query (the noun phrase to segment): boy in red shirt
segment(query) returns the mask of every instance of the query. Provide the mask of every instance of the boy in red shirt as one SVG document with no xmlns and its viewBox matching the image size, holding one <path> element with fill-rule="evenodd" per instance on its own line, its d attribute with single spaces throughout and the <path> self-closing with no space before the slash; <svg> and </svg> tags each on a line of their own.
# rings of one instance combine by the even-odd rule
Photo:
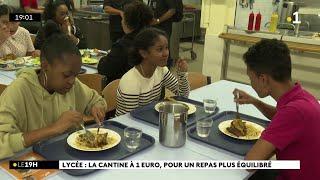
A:
<svg viewBox="0 0 320 180">
<path fill-rule="evenodd" d="M 320 151 L 320 104 L 312 95 L 302 88 L 300 84 L 291 82 L 291 62 L 290 51 L 287 46 L 281 41 L 275 39 L 271 40 L 263 40 L 251 47 L 244 55 L 244 60 L 247 66 L 247 73 L 250 79 L 252 87 L 257 93 L 260 98 L 271 96 L 278 102 L 276 107 L 270 106 L 238 89 L 234 90 L 234 95 L 238 91 L 240 96 L 236 101 L 242 104 L 252 104 L 262 112 L 265 116 L 271 120 L 269 125 L 261 135 L 260 139 L 255 144 L 245 157 L 246 160 L 267 160 L 275 154 L 278 160 L 300 160 L 300 170 L 281 170 L 277 179 L 290 179 L 305 180 L 320 179 L 320 172 L 318 169 L 320 165 L 319 155 Z"/>
</svg>

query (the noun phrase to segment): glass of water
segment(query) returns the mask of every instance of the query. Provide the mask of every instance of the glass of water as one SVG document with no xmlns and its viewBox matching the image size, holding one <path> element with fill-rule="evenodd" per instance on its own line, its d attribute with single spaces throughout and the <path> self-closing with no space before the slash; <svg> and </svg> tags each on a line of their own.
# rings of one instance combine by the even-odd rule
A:
<svg viewBox="0 0 320 180">
<path fill-rule="evenodd" d="M 196 121 L 196 125 L 197 135 L 201 137 L 208 137 L 210 133 L 213 122 L 214 121 L 210 118 L 203 118 L 205 119 L 200 119 Z"/>
<path fill-rule="evenodd" d="M 215 112 L 216 107 L 217 105 L 217 101 L 212 99 L 205 99 L 203 100 L 204 108 L 205 112 L 207 113 L 211 113 Z"/>
<path fill-rule="evenodd" d="M 139 147 L 142 134 L 142 130 L 141 130 L 137 128 L 132 127 L 128 127 L 124 129 L 124 142 L 126 147 L 130 150 L 134 150 Z"/>
</svg>

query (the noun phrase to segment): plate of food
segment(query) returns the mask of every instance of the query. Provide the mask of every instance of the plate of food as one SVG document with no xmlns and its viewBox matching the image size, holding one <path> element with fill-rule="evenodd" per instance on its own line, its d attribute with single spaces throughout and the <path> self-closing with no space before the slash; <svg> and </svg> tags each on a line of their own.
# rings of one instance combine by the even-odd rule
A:
<svg viewBox="0 0 320 180">
<path fill-rule="evenodd" d="M 190 115 L 196 112 L 197 109 L 195 105 L 188 103 L 179 101 L 175 101 L 175 102 L 185 104 L 187 107 L 188 105 L 189 110 L 188 108 L 188 115 Z M 160 102 L 156 104 L 154 108 L 155 108 L 155 110 L 159 112 L 159 109 L 162 102 Z"/>
<path fill-rule="evenodd" d="M 96 49 L 81 49 L 79 50 L 81 55 L 81 56 L 85 57 L 98 56 L 102 56 L 108 54 L 104 51 L 103 51 Z"/>
<path fill-rule="evenodd" d="M 82 59 L 82 63 L 85 64 L 97 64 L 99 61 L 96 59 L 87 57 L 83 57 Z"/>
<path fill-rule="evenodd" d="M 36 66 L 40 66 L 40 57 L 31 57 L 30 59 L 32 64 Z"/>
<path fill-rule="evenodd" d="M 90 136 L 86 135 L 84 131 L 82 130 L 77 131 L 68 136 L 67 141 L 68 144 L 73 148 L 83 151 L 100 151 L 109 149 L 114 147 L 119 144 L 121 140 L 121 136 L 116 132 L 112 130 L 108 129 L 102 128 L 99 129 L 99 133 L 97 135 L 97 128 L 88 128 L 90 129 L 86 129 L 92 133 Z"/>
<path fill-rule="evenodd" d="M 0 64 L 0 70 L 7 71 L 13 71 L 21 69 L 23 66 L 16 66 L 15 64 L 11 63 L 9 64 Z"/>
<path fill-rule="evenodd" d="M 320 32 L 315 32 L 312 36 L 313 39 L 320 39 Z"/>
<path fill-rule="evenodd" d="M 0 59 L 3 61 L 14 60 L 17 58 L 14 54 L 13 54 L 8 54 L 6 55 Z"/>
<path fill-rule="evenodd" d="M 27 67 L 36 67 L 40 66 L 40 57 L 37 57 L 27 56 L 22 58 L 24 59 L 25 63 L 24 65 Z"/>
<path fill-rule="evenodd" d="M 245 140 L 256 140 L 260 138 L 262 132 L 265 128 L 260 125 L 257 124 L 249 121 L 239 119 L 235 119 L 233 120 L 228 120 L 221 122 L 218 126 L 219 130 L 224 134 L 231 137 L 238 139 Z"/>
<path fill-rule="evenodd" d="M 20 57 L 18 59 L 17 57 L 14 61 L 14 65 L 17 67 L 26 65 L 25 64 L 25 59 Z"/>
<path fill-rule="evenodd" d="M 100 15 L 96 16 L 90 15 L 92 16 L 83 17 L 81 18 L 88 20 L 103 20 L 103 17 Z"/>
<path fill-rule="evenodd" d="M 16 62 L 15 60 L 9 60 L 3 61 L 5 60 L 0 60 L 0 70 L 7 71 L 12 71 L 17 70 L 22 68 L 24 64 L 24 61 L 20 61 L 20 60 Z"/>
</svg>

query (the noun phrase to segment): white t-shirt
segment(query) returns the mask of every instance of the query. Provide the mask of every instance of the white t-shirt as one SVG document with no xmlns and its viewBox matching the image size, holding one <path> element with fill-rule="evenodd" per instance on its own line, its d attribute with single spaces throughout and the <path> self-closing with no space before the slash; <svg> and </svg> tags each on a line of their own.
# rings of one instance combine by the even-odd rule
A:
<svg viewBox="0 0 320 180">
<path fill-rule="evenodd" d="M 29 31 L 22 27 L 18 27 L 18 29 L 16 33 L 8 38 L 0 47 L 0 57 L 3 57 L 9 54 L 13 54 L 18 57 L 21 57 L 26 56 L 27 52 L 31 52 L 35 50 L 34 46 L 33 45 Z"/>
<path fill-rule="evenodd" d="M 131 111 L 138 107 L 146 105 L 150 103 L 155 100 L 159 100 L 161 93 L 161 88 L 165 87 L 177 95 L 180 95 L 186 97 L 189 95 L 190 87 L 187 78 L 186 73 L 178 73 L 178 79 L 169 71 L 167 67 L 157 67 L 152 77 L 148 78 L 143 77 L 137 69 L 133 67 L 121 78 L 117 92 L 117 103 L 116 116 L 121 115 Z"/>
</svg>

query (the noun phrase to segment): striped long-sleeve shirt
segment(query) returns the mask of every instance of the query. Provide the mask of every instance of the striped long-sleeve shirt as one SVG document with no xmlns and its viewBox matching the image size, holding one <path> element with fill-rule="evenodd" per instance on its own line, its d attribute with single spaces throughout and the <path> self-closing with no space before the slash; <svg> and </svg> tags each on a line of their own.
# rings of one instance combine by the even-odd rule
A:
<svg viewBox="0 0 320 180">
<path fill-rule="evenodd" d="M 157 67 L 154 73 L 151 78 L 147 78 L 143 77 L 137 69 L 134 67 L 130 70 L 121 78 L 117 92 L 117 102 L 116 115 L 118 116 L 124 114 L 133 110 L 138 107 L 146 105 L 150 103 L 155 100 L 160 100 L 161 88 L 165 87 L 170 90 L 176 95 L 188 97 L 190 89 L 189 83 L 187 79 L 186 73 L 178 73 L 178 79 L 169 71 L 167 67 Z"/>
</svg>

